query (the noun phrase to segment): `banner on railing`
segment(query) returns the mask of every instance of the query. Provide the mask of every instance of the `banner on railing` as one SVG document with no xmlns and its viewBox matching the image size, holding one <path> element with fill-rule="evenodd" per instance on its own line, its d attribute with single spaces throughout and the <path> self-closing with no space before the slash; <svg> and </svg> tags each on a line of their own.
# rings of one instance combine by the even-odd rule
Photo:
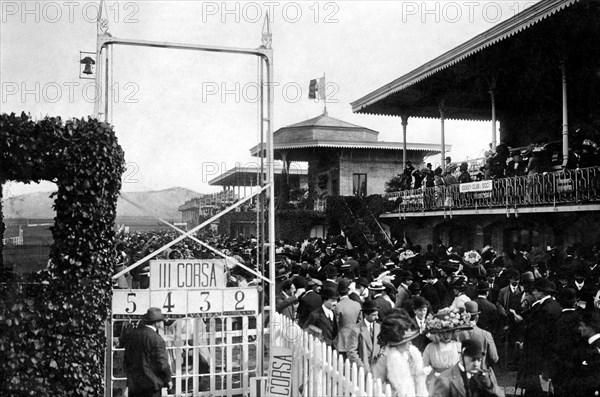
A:
<svg viewBox="0 0 600 397">
<path fill-rule="evenodd" d="M 292 363 L 293 362 L 292 349 L 283 347 L 272 346 L 269 367 L 267 388 L 265 397 L 292 396 Z M 295 396 L 298 393 L 294 393 Z"/>
<path fill-rule="evenodd" d="M 459 185 L 459 193 L 477 192 L 481 192 L 492 191 L 493 187 L 493 180 L 486 180 L 484 181 L 480 181 L 468 183 L 464 183 Z"/>
</svg>

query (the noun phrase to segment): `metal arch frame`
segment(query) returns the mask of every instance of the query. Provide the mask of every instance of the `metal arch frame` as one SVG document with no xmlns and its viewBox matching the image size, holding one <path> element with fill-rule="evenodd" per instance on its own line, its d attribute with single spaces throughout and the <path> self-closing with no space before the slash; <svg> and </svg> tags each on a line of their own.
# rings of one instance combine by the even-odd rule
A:
<svg viewBox="0 0 600 397">
<path fill-rule="evenodd" d="M 100 6 L 98 18 L 98 26 L 96 59 L 98 66 L 96 76 L 96 87 L 101 89 L 100 96 L 95 99 L 94 113 L 96 118 L 100 118 L 100 105 L 103 100 L 105 122 L 109 122 L 109 50 L 111 45 L 121 45 L 143 47 L 187 50 L 257 56 L 266 65 L 266 82 L 264 74 L 260 72 L 260 81 L 261 87 L 267 86 L 267 113 L 265 118 L 264 105 L 260 106 L 260 119 L 261 137 L 266 131 L 267 149 L 267 169 L 265 182 L 261 190 L 267 190 L 268 208 L 268 241 L 267 246 L 269 250 L 269 295 L 270 319 L 274 319 L 276 291 L 275 286 L 275 215 L 274 162 L 273 139 L 272 135 L 273 125 L 273 51 L 270 47 L 270 29 L 267 25 L 269 41 L 265 42 L 265 34 L 263 33 L 263 45 L 256 49 L 204 45 L 196 44 L 163 42 L 142 40 L 124 39 L 113 37 L 104 29 L 100 29 L 103 0 Z M 106 66 L 104 80 L 100 72 L 103 49 L 106 56 L 105 62 Z M 270 320 L 270 333 L 273 335 L 275 323 Z M 214 217 L 215 220 L 232 208 L 229 208 Z M 264 23 L 268 24 L 268 15 Z M 265 99 L 261 97 L 262 105 Z M 267 125 L 265 132 L 265 121 Z"/>
</svg>

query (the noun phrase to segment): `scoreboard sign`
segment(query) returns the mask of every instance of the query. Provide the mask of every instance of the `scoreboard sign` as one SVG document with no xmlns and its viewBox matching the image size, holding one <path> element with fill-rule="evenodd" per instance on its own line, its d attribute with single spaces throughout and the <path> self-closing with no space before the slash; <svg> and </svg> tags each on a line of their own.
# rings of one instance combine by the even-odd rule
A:
<svg viewBox="0 0 600 397">
<path fill-rule="evenodd" d="M 258 288 L 234 288 L 208 289 L 158 290 L 143 289 L 133 290 L 113 289 L 112 310 L 113 316 L 143 316 L 149 307 L 160 307 L 165 316 L 173 318 L 189 316 L 193 317 L 231 315 L 245 315 L 258 313 Z"/>
<path fill-rule="evenodd" d="M 175 260 L 154 260 L 150 261 L 150 289 L 155 291 L 160 290 L 191 289 L 205 289 L 226 288 L 225 259 L 177 259 Z"/>
<path fill-rule="evenodd" d="M 204 316 L 239 315 L 249 315 L 258 313 L 258 291 L 256 287 L 244 288 L 226 287 L 225 259 L 200 260 L 196 259 L 179 259 L 175 260 L 156 260 L 150 261 L 150 288 L 133 290 L 113 289 L 112 310 L 113 317 L 143 316 L 149 307 L 159 307 L 165 316 L 173 318 L 191 316 L 195 317 Z"/>
</svg>

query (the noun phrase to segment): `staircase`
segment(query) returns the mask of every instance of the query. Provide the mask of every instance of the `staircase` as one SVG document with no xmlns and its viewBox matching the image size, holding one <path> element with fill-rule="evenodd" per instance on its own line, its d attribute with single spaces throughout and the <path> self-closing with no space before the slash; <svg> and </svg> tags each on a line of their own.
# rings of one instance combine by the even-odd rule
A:
<svg viewBox="0 0 600 397">
<path fill-rule="evenodd" d="M 368 207 L 362 199 L 352 200 L 352 206 L 348 203 L 346 199 L 342 198 L 348 213 L 353 221 L 343 226 L 344 232 L 347 236 L 352 244 L 356 246 L 365 246 L 365 248 L 392 247 L 392 243 L 387 235 Z M 361 241 L 356 241 L 358 236 Z"/>
</svg>

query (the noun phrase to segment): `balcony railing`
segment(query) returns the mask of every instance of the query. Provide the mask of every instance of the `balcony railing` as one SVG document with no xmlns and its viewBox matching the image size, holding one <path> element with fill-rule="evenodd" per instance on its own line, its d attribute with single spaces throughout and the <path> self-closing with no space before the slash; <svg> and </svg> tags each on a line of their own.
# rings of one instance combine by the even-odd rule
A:
<svg viewBox="0 0 600 397">
<path fill-rule="evenodd" d="M 388 193 L 384 196 L 389 200 L 398 200 L 397 212 L 408 212 L 436 211 L 448 209 L 475 209 L 501 207 L 534 206 L 548 206 L 600 202 L 600 167 L 577 169 L 527 176 L 480 181 L 464 184 L 425 188 Z"/>
</svg>

